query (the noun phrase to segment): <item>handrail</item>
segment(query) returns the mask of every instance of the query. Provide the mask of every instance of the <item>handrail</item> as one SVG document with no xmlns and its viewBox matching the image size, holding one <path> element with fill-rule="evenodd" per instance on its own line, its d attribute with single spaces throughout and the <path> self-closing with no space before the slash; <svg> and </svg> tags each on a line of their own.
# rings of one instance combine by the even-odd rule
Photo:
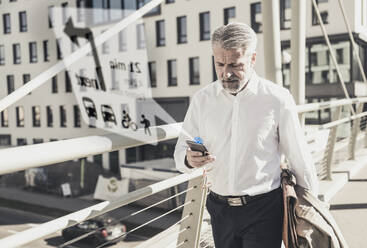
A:
<svg viewBox="0 0 367 248">
<path fill-rule="evenodd" d="M 177 138 L 181 129 L 182 123 L 175 123 L 150 128 L 157 130 L 157 140 L 152 136 L 150 140 L 142 141 L 135 140 L 127 137 L 132 137 L 134 131 L 127 131 L 127 136 L 122 138 L 116 134 L 109 134 L 98 136 L 92 136 L 76 138 L 71 139 L 24 146 L 15 147 L 0 149 L 0 175 L 36 167 L 44 166 L 50 164 L 62 162 L 92 155 L 108 152 L 115 150 L 138 146 L 155 142 Z M 311 103 L 297 106 L 297 112 L 301 114 L 312 111 L 342 106 L 350 104 L 363 103 L 367 102 L 367 97 L 337 100 L 319 103 Z M 339 121 L 335 124 L 340 124 L 340 121 L 346 122 L 362 116 L 358 115 L 357 117 L 349 117 Z M 319 129 L 323 129 L 332 127 L 332 123 L 321 125 Z M 143 129 L 138 129 L 135 134 L 144 134 Z"/>
<path fill-rule="evenodd" d="M 53 233 L 81 222 L 98 216 L 128 204 L 164 190 L 189 180 L 199 177 L 203 174 L 203 169 L 195 169 L 192 173 L 179 175 L 137 190 L 122 196 L 118 199 L 114 201 L 105 201 L 59 218 L 42 224 L 19 233 L 0 239 L 0 247 L 5 247 L 9 248 L 16 247 L 26 244 Z"/>
<path fill-rule="evenodd" d="M 0 175 L 27 169 L 70 160 L 120 149 L 142 145 L 170 139 L 177 138 L 181 129 L 181 123 L 175 123 L 154 127 L 150 127 L 152 130 L 157 132 L 157 137 L 151 136 L 147 136 L 147 140 L 142 141 L 131 139 L 132 132 L 144 134 L 144 130 L 140 129 L 133 131 L 129 130 L 126 137 L 116 134 L 109 134 L 98 136 L 83 137 L 66 140 L 56 141 L 39 144 L 15 147 L 0 149 Z"/>
</svg>

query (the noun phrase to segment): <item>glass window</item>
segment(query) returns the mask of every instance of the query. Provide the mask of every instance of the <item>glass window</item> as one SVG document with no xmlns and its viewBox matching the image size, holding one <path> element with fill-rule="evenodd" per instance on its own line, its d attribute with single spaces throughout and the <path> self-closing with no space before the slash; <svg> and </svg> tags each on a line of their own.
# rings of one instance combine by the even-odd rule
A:
<svg viewBox="0 0 367 248">
<path fill-rule="evenodd" d="M 78 105 L 74 105 L 73 107 L 74 115 L 74 127 L 81 127 L 81 117 L 80 110 Z"/>
<path fill-rule="evenodd" d="M 17 138 L 17 146 L 22 146 L 27 145 L 27 139 L 25 138 Z"/>
<path fill-rule="evenodd" d="M 24 10 L 23 12 L 19 12 L 19 26 L 20 32 L 26 32 L 27 30 L 27 20 L 26 13 Z"/>
<path fill-rule="evenodd" d="M 190 85 L 196 85 L 200 84 L 200 80 L 199 63 L 199 58 L 197 57 L 192 57 L 194 58 L 189 58 L 189 63 L 190 81 Z"/>
<path fill-rule="evenodd" d="M 4 34 L 10 34 L 11 32 L 10 14 L 8 12 L 7 14 L 3 14 L 3 29 Z"/>
<path fill-rule="evenodd" d="M 77 20 L 78 22 L 82 22 L 85 21 L 85 10 L 86 4 L 85 0 L 77 0 L 76 4 L 77 6 Z"/>
<path fill-rule="evenodd" d="M 47 127 L 53 127 L 53 110 L 52 106 L 46 106 L 47 122 Z"/>
<path fill-rule="evenodd" d="M 328 0 L 316 0 L 317 5 L 320 13 L 323 24 L 328 24 L 328 10 L 329 6 L 328 4 Z M 312 25 L 319 25 L 319 23 L 316 11 L 313 5 L 311 0 L 312 8 Z"/>
<path fill-rule="evenodd" d="M 97 154 L 99 155 L 93 155 L 93 162 L 97 164 L 98 165 L 102 166 L 102 154 Z"/>
<path fill-rule="evenodd" d="M 15 89 L 14 76 L 15 75 L 7 75 L 7 84 L 8 94 L 12 93 Z"/>
<path fill-rule="evenodd" d="M 258 3 L 253 3 L 250 5 L 251 13 L 251 26 L 253 30 L 257 33 L 261 33 L 262 31 L 262 23 L 261 6 L 261 2 L 256 2 Z"/>
<path fill-rule="evenodd" d="M 118 36 L 119 41 L 118 45 L 119 43 L 119 51 L 126 51 L 127 49 L 127 45 L 126 32 L 127 31 L 123 30 L 119 32 L 119 36 Z"/>
<path fill-rule="evenodd" d="M 32 117 L 33 127 L 39 127 L 41 126 L 40 113 L 40 106 L 33 106 L 32 109 Z"/>
<path fill-rule="evenodd" d="M 165 44 L 165 25 L 164 20 L 158 20 L 160 21 L 156 21 L 156 46 L 164 46 Z"/>
<path fill-rule="evenodd" d="M 136 28 L 137 30 L 137 49 L 142 49 L 146 48 L 145 36 L 144 29 L 144 25 L 142 22 L 141 24 L 137 24 Z"/>
<path fill-rule="evenodd" d="M 23 74 L 23 84 L 24 84 L 28 83 L 31 79 L 30 74 Z M 28 93 L 28 95 L 32 94 L 30 93 L 32 92 Z"/>
<path fill-rule="evenodd" d="M 63 59 L 63 55 L 61 51 L 61 42 L 62 42 L 61 38 L 57 39 L 56 40 L 56 46 L 57 50 L 56 48 L 57 52 L 57 59 L 59 60 Z"/>
<path fill-rule="evenodd" d="M 44 60 L 45 62 L 49 61 L 49 57 L 48 46 L 48 40 L 44 40 L 43 43 L 43 50 Z"/>
<path fill-rule="evenodd" d="M 167 61 L 168 69 L 168 86 L 177 86 L 177 67 L 176 60 L 169 60 Z"/>
<path fill-rule="evenodd" d="M 23 106 L 19 106 L 17 107 L 16 108 L 16 119 L 17 127 L 24 127 L 24 110 Z"/>
<path fill-rule="evenodd" d="M 61 104 L 60 109 L 60 127 L 66 127 L 67 121 L 66 116 L 67 118 L 66 114 L 66 111 L 65 106 L 62 106 Z"/>
<path fill-rule="evenodd" d="M 230 7 L 232 8 L 225 8 L 224 11 L 224 25 L 227 25 L 230 21 L 230 19 L 235 18 L 235 7 Z"/>
<path fill-rule="evenodd" d="M 119 156 L 119 151 L 112 151 L 114 152 L 109 152 L 109 163 L 110 171 L 114 173 L 119 175 L 120 173 Z"/>
<path fill-rule="evenodd" d="M 0 146 L 11 146 L 11 135 L 0 135 Z"/>
<path fill-rule="evenodd" d="M 1 112 L 1 127 L 8 127 L 8 111 L 9 110 L 5 109 Z"/>
<path fill-rule="evenodd" d="M 37 61 L 37 43 L 35 42 L 30 42 L 29 45 L 29 51 L 30 63 L 36 63 Z"/>
<path fill-rule="evenodd" d="M 280 0 L 280 26 L 282 30 L 289 29 L 291 28 L 291 0 Z"/>
<path fill-rule="evenodd" d="M 20 64 L 21 62 L 21 57 L 20 44 L 13 44 L 13 63 L 16 64 Z"/>
<path fill-rule="evenodd" d="M 54 6 L 49 6 L 48 9 L 48 24 L 49 28 L 55 27 L 54 26 L 54 21 L 55 23 L 54 16 Z"/>
<path fill-rule="evenodd" d="M 165 2 L 166 4 L 173 3 L 176 1 L 174 0 L 166 0 Z"/>
<path fill-rule="evenodd" d="M 53 78 L 52 76 L 52 93 L 57 93 L 58 91 L 57 77 L 56 74 Z"/>
<path fill-rule="evenodd" d="M 66 2 L 61 4 L 62 8 L 62 18 L 64 25 L 67 21 L 68 15 L 68 3 Z"/>
<path fill-rule="evenodd" d="M 157 87 L 157 83 L 156 70 L 156 62 L 148 62 L 149 75 L 150 83 L 150 87 L 155 88 L 153 87 Z"/>
<path fill-rule="evenodd" d="M 178 44 L 187 43 L 187 23 L 186 16 L 180 16 L 182 17 L 177 17 L 177 42 Z"/>
<path fill-rule="evenodd" d="M 145 13 L 144 17 L 148 16 L 159 15 L 161 12 L 161 8 L 159 4 L 158 6 L 154 8 L 146 14 Z M 136 3 L 137 10 L 138 9 L 142 7 L 148 2 L 150 1 L 148 0 L 137 0 Z"/>
<path fill-rule="evenodd" d="M 65 71 L 65 92 L 72 92 L 72 88 L 70 76 L 68 72 L 69 71 Z"/>
<path fill-rule="evenodd" d="M 200 40 L 210 40 L 210 13 L 208 12 L 204 12 L 206 13 L 200 13 Z"/>
<path fill-rule="evenodd" d="M 0 45 L 0 65 L 5 65 L 5 50 L 4 45 Z"/>
<path fill-rule="evenodd" d="M 43 139 L 41 138 L 33 138 L 33 144 L 39 144 L 43 143 Z"/>
</svg>

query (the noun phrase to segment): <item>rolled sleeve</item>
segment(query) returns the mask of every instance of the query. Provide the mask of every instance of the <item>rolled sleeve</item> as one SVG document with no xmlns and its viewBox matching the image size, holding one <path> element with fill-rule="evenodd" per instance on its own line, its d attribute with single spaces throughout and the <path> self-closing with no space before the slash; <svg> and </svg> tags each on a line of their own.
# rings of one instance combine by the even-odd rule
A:
<svg viewBox="0 0 367 248">
<path fill-rule="evenodd" d="M 195 168 L 190 168 L 185 165 L 186 150 L 188 147 L 185 140 L 191 140 L 198 135 L 199 137 L 197 111 L 198 113 L 198 104 L 196 104 L 196 99 L 195 94 L 186 114 L 178 140 L 175 147 L 174 156 L 176 167 L 178 170 L 184 173 L 188 173 L 192 172 Z"/>
<path fill-rule="evenodd" d="M 317 197 L 319 190 L 318 180 L 315 166 L 304 135 L 303 130 L 300 125 L 296 108 L 296 105 L 292 96 L 287 89 L 284 102 L 281 108 L 280 113 L 279 129 L 280 145 L 281 152 L 285 155 L 290 163 L 290 169 L 296 175 L 297 184 L 305 188 L 310 190 L 313 195 Z"/>
</svg>

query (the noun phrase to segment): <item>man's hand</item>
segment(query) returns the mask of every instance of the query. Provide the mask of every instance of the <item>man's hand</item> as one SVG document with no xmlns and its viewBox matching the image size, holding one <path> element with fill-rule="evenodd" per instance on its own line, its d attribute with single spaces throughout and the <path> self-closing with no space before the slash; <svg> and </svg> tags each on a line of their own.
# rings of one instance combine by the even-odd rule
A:
<svg viewBox="0 0 367 248">
<path fill-rule="evenodd" d="M 188 162 L 190 166 L 198 168 L 204 166 L 204 165 L 214 161 L 215 159 L 208 153 L 207 152 L 204 156 L 202 153 L 203 152 L 192 151 L 188 148 L 186 151 L 187 161 Z"/>
</svg>

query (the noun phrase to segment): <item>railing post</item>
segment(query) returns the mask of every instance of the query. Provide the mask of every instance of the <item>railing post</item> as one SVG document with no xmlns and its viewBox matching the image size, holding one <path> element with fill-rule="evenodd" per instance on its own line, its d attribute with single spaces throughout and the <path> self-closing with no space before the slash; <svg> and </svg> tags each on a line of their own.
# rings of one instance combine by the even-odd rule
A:
<svg viewBox="0 0 367 248">
<path fill-rule="evenodd" d="M 355 150 L 357 138 L 358 134 L 360 130 L 360 124 L 361 118 L 358 118 L 353 121 L 353 123 L 352 132 L 350 137 L 349 144 L 349 159 L 355 159 Z M 357 109 L 357 113 L 355 114 L 359 114 L 362 112 L 363 108 L 363 103 L 357 103 L 356 105 Z"/>
<path fill-rule="evenodd" d="M 206 200 L 207 191 L 206 187 L 202 187 L 205 185 L 206 178 L 200 176 L 189 181 L 188 188 L 194 187 L 194 189 L 187 192 L 185 202 L 192 201 L 194 202 L 185 206 L 183 210 L 182 217 L 183 220 L 180 225 L 180 233 L 178 237 L 177 243 L 177 247 L 191 248 L 195 248 L 199 247 L 200 235 L 203 214 L 205 206 Z M 190 216 L 186 218 L 185 216 Z"/>
<path fill-rule="evenodd" d="M 333 159 L 334 149 L 336 141 L 337 130 L 338 126 L 333 126 L 330 131 L 326 148 L 324 155 L 323 161 L 325 161 L 325 167 L 327 167 L 322 169 L 326 169 L 326 180 L 332 180 L 331 173 L 331 164 Z M 342 110 L 342 106 L 338 106 L 332 116 L 332 121 L 335 121 L 340 119 Z"/>
</svg>

